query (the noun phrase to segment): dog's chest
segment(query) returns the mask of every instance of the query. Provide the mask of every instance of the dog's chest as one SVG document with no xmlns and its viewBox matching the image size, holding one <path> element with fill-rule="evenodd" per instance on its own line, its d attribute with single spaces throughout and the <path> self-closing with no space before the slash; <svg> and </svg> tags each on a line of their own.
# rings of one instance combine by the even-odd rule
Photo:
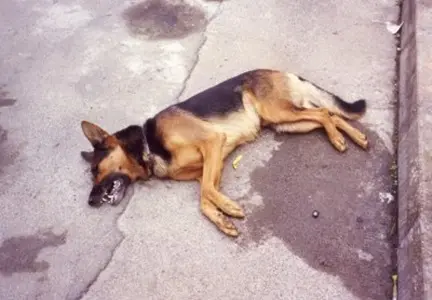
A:
<svg viewBox="0 0 432 300">
<path fill-rule="evenodd" d="M 161 157 L 157 155 L 154 155 L 153 160 L 153 167 L 152 171 L 155 176 L 159 178 L 164 178 L 168 176 L 169 167 L 169 163 Z"/>
</svg>

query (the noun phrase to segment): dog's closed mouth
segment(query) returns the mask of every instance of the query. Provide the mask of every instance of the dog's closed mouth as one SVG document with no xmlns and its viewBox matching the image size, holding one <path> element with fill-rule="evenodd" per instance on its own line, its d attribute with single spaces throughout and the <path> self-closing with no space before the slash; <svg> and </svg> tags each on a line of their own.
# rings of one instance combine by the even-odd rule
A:
<svg viewBox="0 0 432 300">
<path fill-rule="evenodd" d="M 93 188 L 90 198 L 89 205 L 95 207 L 99 207 L 105 203 L 115 206 L 121 202 L 125 195 L 127 189 L 131 181 L 126 175 L 122 174 L 114 173 L 106 178 L 99 184 Z"/>
<path fill-rule="evenodd" d="M 123 193 L 122 189 L 124 190 L 122 187 L 122 180 L 118 179 L 113 181 L 110 187 L 107 191 L 102 198 L 102 201 L 109 204 L 114 205 L 116 201 L 115 200 L 116 196 Z"/>
</svg>

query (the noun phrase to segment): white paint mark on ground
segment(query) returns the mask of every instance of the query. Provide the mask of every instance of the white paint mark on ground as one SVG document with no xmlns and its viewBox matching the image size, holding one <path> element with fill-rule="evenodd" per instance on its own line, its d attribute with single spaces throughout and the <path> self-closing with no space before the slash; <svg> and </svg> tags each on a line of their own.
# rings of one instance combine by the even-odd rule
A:
<svg viewBox="0 0 432 300">
<path fill-rule="evenodd" d="M 394 197 L 391 193 L 385 192 L 380 192 L 379 195 L 380 202 L 382 203 L 387 202 L 385 203 L 389 204 L 394 201 Z"/>
<path fill-rule="evenodd" d="M 361 249 L 359 249 L 355 252 L 357 252 L 359 259 L 368 261 L 369 262 L 373 260 L 374 258 L 370 253 L 366 252 Z"/>
<path fill-rule="evenodd" d="M 188 70 L 185 67 L 184 62 L 185 48 L 177 42 L 162 46 L 161 48 L 163 52 L 161 56 L 161 62 L 163 65 L 163 70 L 162 74 L 167 81 L 174 83 L 178 83 L 182 84 L 185 77 L 187 77 Z"/>
<path fill-rule="evenodd" d="M 135 55 L 130 55 L 132 56 L 125 57 L 125 65 L 129 71 L 137 75 L 141 75 L 143 73 L 149 68 L 148 64 L 146 64 L 143 58 L 143 56 Z"/>
<path fill-rule="evenodd" d="M 64 36 L 70 34 L 78 28 L 83 26 L 93 18 L 92 14 L 88 11 L 83 9 L 79 4 L 71 5 L 66 5 L 58 3 L 52 6 L 47 10 L 46 7 L 34 9 L 39 12 L 45 15 L 39 19 L 33 32 L 36 36 L 37 35 L 43 34 L 48 31 L 53 31 L 53 29 L 61 29 Z"/>
</svg>

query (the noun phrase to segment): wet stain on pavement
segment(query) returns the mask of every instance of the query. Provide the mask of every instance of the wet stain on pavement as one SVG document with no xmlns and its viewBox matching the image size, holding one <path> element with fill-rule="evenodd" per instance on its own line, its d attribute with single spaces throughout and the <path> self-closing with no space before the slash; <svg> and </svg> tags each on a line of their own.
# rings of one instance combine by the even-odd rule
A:
<svg viewBox="0 0 432 300">
<path fill-rule="evenodd" d="M 7 130 L 3 129 L 0 125 L 0 144 L 6 141 L 8 137 L 8 133 Z"/>
<path fill-rule="evenodd" d="M 0 127 L 0 176 L 2 173 L 2 166 L 8 165 L 13 161 L 14 157 L 14 155 L 10 155 L 8 154 L 9 150 L 5 145 L 7 143 L 5 143 L 8 139 L 8 131 L 1 126 Z M 10 97 L 8 92 L 6 90 L 6 85 L 2 84 L 1 86 L 0 84 L 0 108 L 4 107 L 13 106 L 16 102 L 17 100 Z"/>
<path fill-rule="evenodd" d="M 207 24 L 207 20 L 204 12 L 198 8 L 190 5 L 183 1 L 151 0 L 133 5 L 124 11 L 123 16 L 130 31 L 134 35 L 141 36 L 151 40 L 162 39 L 173 39 L 182 38 L 190 34 L 204 29 Z"/>
<path fill-rule="evenodd" d="M 5 167 L 15 164 L 14 163 L 19 156 L 21 152 L 20 150 L 28 143 L 26 142 L 22 142 L 17 145 L 12 141 L 11 143 L 9 135 L 9 131 L 0 126 L 0 176 L 6 174 Z M 3 192 L 0 188 L 0 194 Z"/>
<path fill-rule="evenodd" d="M 322 132 L 315 132 L 305 135 L 281 135 L 276 138 L 284 142 L 263 168 L 259 168 L 252 173 L 252 185 L 254 189 L 250 194 L 257 193 L 262 196 L 264 205 L 250 214 L 240 228 L 244 226 L 245 236 L 239 239 L 240 244 L 260 243 L 270 236 L 275 236 L 282 240 L 294 254 L 304 259 L 311 267 L 340 277 L 344 283 L 354 294 L 363 299 L 390 299 L 392 287 L 391 278 L 394 255 L 393 247 L 396 243 L 394 228 L 396 211 L 396 201 L 391 201 L 391 183 L 390 171 L 392 157 L 382 141 L 375 133 L 366 131 L 372 148 L 366 153 L 349 141 L 349 150 L 342 154 L 335 151 Z M 318 217 L 312 215 L 315 210 L 319 212 Z"/>
<path fill-rule="evenodd" d="M 48 229 L 47 231 L 41 232 L 34 235 L 12 237 L 5 240 L 0 247 L 0 271 L 3 275 L 10 276 L 15 273 L 27 272 L 30 273 L 42 272 L 50 268 L 50 264 L 46 261 L 36 261 L 39 254 L 44 248 L 51 247 L 57 247 L 66 243 L 66 239 L 67 231 L 57 235 Z"/>
<path fill-rule="evenodd" d="M 4 129 L 4 128 L 0 126 L 0 175 L 4 174 L 3 167 L 8 165 L 12 163 L 14 159 L 13 155 L 10 155 L 8 151 L 8 147 L 6 147 L 6 142 L 8 139 L 8 131 Z"/>
<path fill-rule="evenodd" d="M 11 106 L 15 104 L 17 100 L 10 97 L 8 92 L 5 89 L 6 86 L 4 85 L 0 85 L 0 107 L 2 107 Z"/>
</svg>

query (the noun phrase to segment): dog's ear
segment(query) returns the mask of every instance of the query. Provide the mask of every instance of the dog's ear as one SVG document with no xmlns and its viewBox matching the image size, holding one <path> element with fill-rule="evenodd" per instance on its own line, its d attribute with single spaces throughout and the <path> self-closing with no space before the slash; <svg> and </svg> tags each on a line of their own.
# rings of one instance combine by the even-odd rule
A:
<svg viewBox="0 0 432 300">
<path fill-rule="evenodd" d="M 93 146 L 102 144 L 107 137 L 110 136 L 107 132 L 98 126 L 89 122 L 85 121 L 82 121 L 81 124 L 82 129 L 84 134 Z"/>
<path fill-rule="evenodd" d="M 94 156 L 94 152 L 92 151 L 81 151 L 81 155 L 84 160 L 90 163 L 92 162 Z"/>
</svg>

